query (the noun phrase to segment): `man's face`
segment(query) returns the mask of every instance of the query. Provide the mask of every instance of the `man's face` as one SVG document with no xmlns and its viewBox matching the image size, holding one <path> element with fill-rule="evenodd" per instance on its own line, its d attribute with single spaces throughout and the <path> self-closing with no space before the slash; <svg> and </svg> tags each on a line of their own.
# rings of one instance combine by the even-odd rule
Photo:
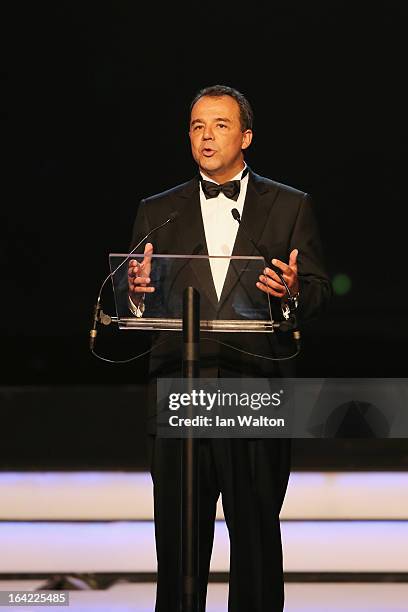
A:
<svg viewBox="0 0 408 612">
<path fill-rule="evenodd" d="M 204 173 L 218 182 L 223 182 L 229 180 L 243 168 L 243 155 L 242 151 L 250 145 L 252 138 L 252 130 L 241 131 L 239 106 L 235 99 L 227 95 L 220 97 L 204 96 L 198 100 L 192 108 L 189 133 L 191 144 L 192 154 L 199 167 Z"/>
</svg>

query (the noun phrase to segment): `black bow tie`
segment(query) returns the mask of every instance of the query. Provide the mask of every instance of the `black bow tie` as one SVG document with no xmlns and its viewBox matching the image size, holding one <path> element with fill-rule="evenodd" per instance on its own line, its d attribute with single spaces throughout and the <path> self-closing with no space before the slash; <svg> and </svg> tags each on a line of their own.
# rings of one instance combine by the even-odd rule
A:
<svg viewBox="0 0 408 612">
<path fill-rule="evenodd" d="M 213 182 L 204 180 L 200 174 L 200 179 L 203 191 L 206 199 L 217 197 L 221 191 L 227 198 L 237 201 L 240 191 L 240 184 L 242 179 L 247 174 L 249 170 L 248 165 L 243 172 L 240 180 L 234 180 L 226 182 L 222 184 L 218 184 Z"/>
<path fill-rule="evenodd" d="M 207 199 L 217 197 L 221 191 L 226 197 L 237 201 L 239 195 L 240 189 L 240 180 L 236 180 L 225 182 L 227 183 L 219 184 L 210 181 L 202 180 L 201 183 L 204 194 Z"/>
</svg>

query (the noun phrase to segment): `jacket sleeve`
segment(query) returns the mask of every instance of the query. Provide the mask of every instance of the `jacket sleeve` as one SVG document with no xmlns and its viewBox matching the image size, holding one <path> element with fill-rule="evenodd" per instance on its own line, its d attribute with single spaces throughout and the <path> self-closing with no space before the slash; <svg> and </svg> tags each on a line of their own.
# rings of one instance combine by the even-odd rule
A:
<svg viewBox="0 0 408 612">
<path fill-rule="evenodd" d="M 331 283 L 325 269 L 324 261 L 319 231 L 309 196 L 305 195 L 302 199 L 291 237 L 290 242 L 290 250 L 298 249 L 298 255 L 299 301 L 298 310 L 300 320 L 304 322 L 314 319 L 320 315 L 328 305 L 332 295 Z"/>
</svg>

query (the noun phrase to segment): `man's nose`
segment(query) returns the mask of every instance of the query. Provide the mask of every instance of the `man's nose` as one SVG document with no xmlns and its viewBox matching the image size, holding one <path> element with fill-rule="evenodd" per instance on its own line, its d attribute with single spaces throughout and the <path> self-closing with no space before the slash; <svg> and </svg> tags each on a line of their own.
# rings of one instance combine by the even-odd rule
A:
<svg viewBox="0 0 408 612">
<path fill-rule="evenodd" d="M 206 126 L 203 133 L 203 140 L 211 140 L 214 138 L 213 131 L 210 126 Z"/>
</svg>

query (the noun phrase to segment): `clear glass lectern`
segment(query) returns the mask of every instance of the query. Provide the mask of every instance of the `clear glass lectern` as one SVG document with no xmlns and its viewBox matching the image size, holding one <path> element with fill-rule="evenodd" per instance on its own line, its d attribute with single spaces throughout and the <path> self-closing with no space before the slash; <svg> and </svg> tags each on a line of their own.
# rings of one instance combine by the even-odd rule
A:
<svg viewBox="0 0 408 612">
<path fill-rule="evenodd" d="M 188 286 L 193 286 L 199 291 L 201 304 L 200 323 L 201 330 L 209 332 L 274 332 L 274 326 L 269 295 L 256 288 L 256 283 L 265 266 L 264 258 L 257 256 L 243 256 L 169 255 L 155 254 L 147 258 L 142 254 L 109 254 L 109 260 L 115 298 L 119 329 L 182 331 L 183 291 Z M 155 288 L 155 292 L 143 294 L 143 306 L 138 309 L 137 316 L 133 312 L 129 302 L 128 279 L 128 268 L 130 260 L 135 260 L 141 264 L 144 260 L 144 266 L 151 280 L 150 285 Z M 221 294 L 217 297 L 213 277 L 226 274 Z"/>
</svg>

